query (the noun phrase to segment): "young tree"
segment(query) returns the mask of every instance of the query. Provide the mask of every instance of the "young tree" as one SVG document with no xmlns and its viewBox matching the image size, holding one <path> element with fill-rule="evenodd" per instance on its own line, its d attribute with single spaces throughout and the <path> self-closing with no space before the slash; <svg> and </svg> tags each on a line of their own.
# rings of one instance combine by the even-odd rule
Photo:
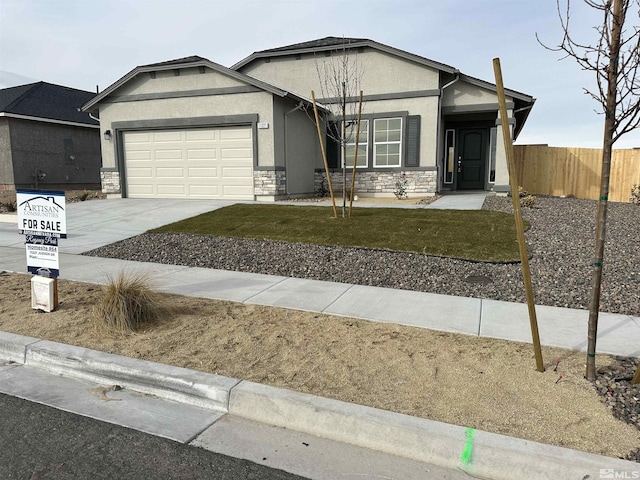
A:
<svg viewBox="0 0 640 480">
<path fill-rule="evenodd" d="M 565 54 L 564 58 L 573 58 L 583 70 L 594 72 L 596 79 L 596 88 L 584 88 L 584 92 L 600 104 L 604 118 L 604 129 L 601 186 L 597 217 L 595 251 L 594 256 L 589 313 L 586 378 L 591 381 L 596 378 L 595 358 L 606 228 L 611 160 L 613 144 L 623 135 L 640 126 L 640 27 L 640 0 L 582 0 L 588 7 L 598 10 L 602 16 L 602 24 L 595 27 L 595 43 L 583 43 L 572 36 L 570 23 L 571 5 L 567 0 L 565 10 L 561 9 L 560 0 L 556 0 L 558 13 L 563 31 L 562 41 L 556 48 L 544 47 Z"/>
<path fill-rule="evenodd" d="M 340 56 L 328 57 L 322 61 L 316 60 L 316 70 L 319 82 L 322 103 L 325 108 L 325 114 L 322 119 L 326 127 L 327 136 L 339 145 L 342 168 L 342 184 L 343 194 L 342 217 L 346 218 L 347 183 L 346 179 L 347 167 L 349 163 L 348 154 L 357 154 L 349 145 L 355 142 L 355 138 L 360 129 L 357 121 L 359 110 L 358 98 L 361 98 L 361 87 L 363 71 L 356 52 L 350 50 L 348 42 L 346 39 L 342 45 L 342 51 Z M 354 167 L 352 174 L 354 177 L 356 172 Z"/>
</svg>

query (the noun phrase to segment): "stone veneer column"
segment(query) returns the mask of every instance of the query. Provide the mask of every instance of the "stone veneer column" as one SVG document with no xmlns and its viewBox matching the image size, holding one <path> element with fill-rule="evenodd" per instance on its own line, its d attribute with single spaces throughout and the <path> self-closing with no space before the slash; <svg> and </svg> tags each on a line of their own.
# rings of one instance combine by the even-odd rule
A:
<svg viewBox="0 0 640 480">
<path fill-rule="evenodd" d="M 102 192 L 106 194 L 121 194 L 120 175 L 118 171 L 101 171 L 100 174 L 101 178 Z"/>
<path fill-rule="evenodd" d="M 277 196 L 286 195 L 286 172 L 283 170 L 254 170 L 254 196 Z"/>
</svg>

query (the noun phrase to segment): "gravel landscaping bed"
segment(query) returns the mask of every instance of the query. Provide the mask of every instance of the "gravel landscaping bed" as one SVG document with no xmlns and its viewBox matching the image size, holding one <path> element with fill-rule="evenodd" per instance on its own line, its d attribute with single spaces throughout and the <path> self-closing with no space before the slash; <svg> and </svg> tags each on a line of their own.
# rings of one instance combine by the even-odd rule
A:
<svg viewBox="0 0 640 480">
<path fill-rule="evenodd" d="M 630 385 L 630 380 L 636 371 L 637 363 L 636 359 L 626 357 L 616 356 L 615 359 L 617 364 L 610 367 L 603 367 L 598 370 L 599 375 L 594 383 L 594 386 L 605 404 L 611 411 L 613 416 L 623 421 L 640 429 L 640 385 Z M 640 447 L 627 455 L 626 459 L 631 460 L 636 462 L 640 462 Z"/>
<path fill-rule="evenodd" d="M 141 235 L 84 253 L 89 255 L 139 261 L 203 267 L 305 278 L 526 303 L 520 264 L 496 264 L 432 257 L 420 254 L 270 241 L 162 233 Z M 594 245 L 597 202 L 571 198 L 538 197 L 537 206 L 523 210 L 523 216 L 532 224 L 527 234 L 536 304 L 588 310 Z M 640 316 L 640 207 L 632 204 L 610 203 L 609 209 L 600 311 Z M 614 415 L 626 422 L 640 428 L 640 389 L 622 378 L 634 375 L 636 359 L 616 358 L 619 367 L 601 372 L 594 386 Z M 487 197 L 483 208 L 512 213 L 511 198 Z M 640 449 L 628 454 L 628 459 L 640 462 Z"/>
<path fill-rule="evenodd" d="M 203 267 L 305 278 L 517 302 L 526 302 L 520 264 L 495 264 L 434 257 L 418 254 L 331 246 L 300 244 L 261 240 L 225 238 L 166 233 L 144 234 L 84 253 L 90 255 L 140 261 Z M 531 258 L 530 263 L 537 304 L 582 309 L 588 309 L 597 202 L 588 200 L 539 197 L 537 207 L 523 210 L 523 215 L 533 225 L 527 234 Z M 601 305 L 601 311 L 640 316 L 640 250 L 637 245 L 640 234 L 640 207 L 632 204 L 611 203 L 609 213 Z M 488 197 L 483 208 L 511 212 L 511 199 L 501 197 Z"/>
</svg>

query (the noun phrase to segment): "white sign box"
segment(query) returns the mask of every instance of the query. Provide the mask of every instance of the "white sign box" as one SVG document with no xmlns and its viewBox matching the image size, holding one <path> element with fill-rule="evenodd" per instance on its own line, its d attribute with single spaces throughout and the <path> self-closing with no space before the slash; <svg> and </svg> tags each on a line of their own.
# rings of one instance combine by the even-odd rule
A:
<svg viewBox="0 0 640 480">
<path fill-rule="evenodd" d="M 31 292 L 32 308 L 42 310 L 46 312 L 51 312 L 57 308 L 55 296 L 55 282 L 53 279 L 36 276 L 31 278 Z"/>
<path fill-rule="evenodd" d="M 66 205 L 64 192 L 52 191 L 24 190 L 17 190 L 16 195 L 16 201 L 18 220 L 18 229 L 19 233 L 27 235 L 53 236 L 60 238 L 66 238 Z"/>
</svg>

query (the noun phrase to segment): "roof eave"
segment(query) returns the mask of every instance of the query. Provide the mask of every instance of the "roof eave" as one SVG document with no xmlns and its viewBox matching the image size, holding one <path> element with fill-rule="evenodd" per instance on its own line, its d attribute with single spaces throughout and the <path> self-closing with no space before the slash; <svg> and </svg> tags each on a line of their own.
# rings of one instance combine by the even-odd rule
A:
<svg viewBox="0 0 640 480">
<path fill-rule="evenodd" d="M 461 74 L 460 79 L 465 82 L 477 86 L 491 90 L 497 92 L 497 86 L 491 83 L 465 74 Z M 531 104 L 536 100 L 529 95 L 509 89 L 504 89 L 505 95 L 506 95 L 514 98 Z"/>
<path fill-rule="evenodd" d="M 21 120 L 38 121 L 36 122 L 50 123 L 77 127 L 99 129 L 100 125 L 97 123 L 87 123 L 56 119 L 52 118 L 41 117 L 30 115 L 18 114 L 10 112 L 4 111 L 0 111 L 0 117 L 13 118 Z"/>
<path fill-rule="evenodd" d="M 521 116 L 520 121 L 516 121 L 516 127 L 514 131 L 514 141 L 516 140 L 525 124 L 528 118 L 535 103 L 536 99 L 532 98 L 531 102 L 520 110 L 521 114 L 519 115 Z M 517 110 L 513 115 L 518 115 Z"/>
</svg>

